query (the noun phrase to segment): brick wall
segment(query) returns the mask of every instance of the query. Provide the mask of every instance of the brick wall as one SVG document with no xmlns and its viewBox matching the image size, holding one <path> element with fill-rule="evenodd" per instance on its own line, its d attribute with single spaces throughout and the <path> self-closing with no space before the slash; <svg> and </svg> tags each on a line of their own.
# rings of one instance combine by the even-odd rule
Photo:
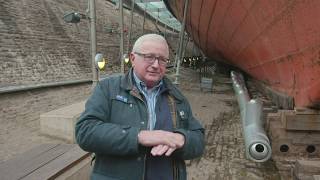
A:
<svg viewBox="0 0 320 180">
<path fill-rule="evenodd" d="M 70 0 L 66 1 L 62 0 L 0 0 L 0 88 L 12 87 L 18 87 L 22 85 L 37 85 L 45 83 L 60 82 L 71 80 L 89 79 L 92 77 L 91 68 L 91 62 L 89 52 L 90 43 L 88 33 L 88 20 L 82 20 L 77 24 L 68 24 L 64 22 L 62 17 L 66 12 L 77 11 L 85 14 L 87 7 L 87 0 Z M 0 123 L 7 123 L 17 121 L 26 122 L 34 120 L 38 118 L 40 113 L 46 112 L 55 109 L 60 106 L 70 104 L 88 96 L 91 85 L 82 85 L 69 86 L 52 88 L 47 88 L 23 92 L 4 94 L 0 94 Z M 119 55 L 119 46 L 120 34 L 117 28 L 119 11 L 115 9 L 113 4 L 105 0 L 96 0 L 97 17 L 96 21 L 97 25 L 96 29 L 97 33 L 97 52 L 103 53 L 108 61 L 107 67 L 104 73 L 118 72 L 120 68 Z M 135 13 L 133 27 L 133 42 L 142 32 L 143 16 Z M 145 32 L 156 32 L 156 28 L 153 21 L 146 20 L 145 28 Z M 125 29 L 129 28 L 130 11 L 124 10 Z M 168 38 L 174 48 L 178 45 L 178 39 L 176 35 L 175 37 Z M 112 33 L 108 32 L 111 26 L 115 29 Z M 125 33 L 125 45 L 127 45 L 127 33 Z M 165 30 L 161 26 L 160 29 Z"/>
<path fill-rule="evenodd" d="M 62 18 L 64 13 L 72 11 L 79 11 L 84 14 L 87 7 L 87 0 L 70 0 L 66 1 L 58 0 L 45 0 L 41 1 L 37 0 L 11 0 L 9 1 L 1 0 L 0 7 L 0 44 L 0 60 L 1 64 L 0 69 L 0 87 L 20 85 L 26 84 L 26 85 L 67 80 L 76 79 L 81 79 L 91 77 L 91 64 L 89 52 L 90 44 L 88 34 L 88 20 L 82 20 L 77 25 L 65 23 Z M 117 27 L 119 13 L 110 2 L 103 0 L 96 0 L 97 16 L 97 52 L 103 53 L 109 61 L 109 67 L 117 66 L 119 63 L 119 43 L 120 35 L 116 28 L 112 34 L 107 31 L 112 26 Z M 133 29 L 134 27 L 133 37 L 140 35 L 142 26 L 143 17 L 136 15 L 134 19 Z M 155 27 L 149 19 L 145 26 L 149 31 L 155 31 Z M 125 29 L 128 29 L 129 23 L 129 11 L 125 10 Z M 127 32 L 124 37 L 127 38 Z"/>
</svg>

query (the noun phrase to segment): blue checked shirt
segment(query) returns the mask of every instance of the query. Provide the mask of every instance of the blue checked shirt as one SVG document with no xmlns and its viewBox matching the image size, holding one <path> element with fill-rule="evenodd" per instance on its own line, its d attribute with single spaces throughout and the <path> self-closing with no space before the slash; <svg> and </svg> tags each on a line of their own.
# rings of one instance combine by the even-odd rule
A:
<svg viewBox="0 0 320 180">
<path fill-rule="evenodd" d="M 156 122 L 156 116 L 155 107 L 158 95 L 160 90 L 163 83 L 162 80 L 160 81 L 158 85 L 148 90 L 145 84 L 145 83 L 138 78 L 135 73 L 133 73 L 135 82 L 136 82 L 137 87 L 139 90 L 144 96 L 147 102 L 148 110 L 148 120 L 149 118 L 148 124 L 148 128 L 149 130 L 153 130 L 155 126 Z"/>
</svg>

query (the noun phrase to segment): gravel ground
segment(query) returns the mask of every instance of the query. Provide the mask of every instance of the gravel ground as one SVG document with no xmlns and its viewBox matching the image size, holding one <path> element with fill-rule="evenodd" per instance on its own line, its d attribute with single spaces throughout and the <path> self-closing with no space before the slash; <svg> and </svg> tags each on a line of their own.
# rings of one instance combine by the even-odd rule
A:
<svg viewBox="0 0 320 180">
<path fill-rule="evenodd" d="M 187 161 L 188 179 L 193 180 L 209 180 L 214 179 L 218 180 L 222 179 L 235 180 L 250 179 L 254 180 L 267 179 L 273 180 L 280 179 L 277 170 L 271 160 L 265 163 L 256 163 L 245 159 L 244 154 L 244 142 L 242 136 L 242 129 L 236 100 L 233 94 L 232 87 L 229 79 L 222 75 L 215 75 L 213 83 L 213 92 L 206 92 L 200 91 L 199 76 L 196 71 L 189 69 L 181 69 L 180 87 L 189 100 L 192 107 L 194 116 L 200 120 L 206 129 L 206 149 L 204 154 L 201 158 Z M 39 125 L 39 120 L 37 119 L 28 124 L 18 124 L 13 122 L 9 124 L 4 124 L 0 126 L 0 162 L 11 158 L 37 145 L 44 143 L 65 143 L 64 141 L 50 137 L 45 136 L 40 134 Z"/>
<path fill-rule="evenodd" d="M 264 163 L 256 163 L 246 159 L 244 155 L 244 140 L 242 134 L 242 129 L 240 116 L 235 96 L 234 96 L 230 79 L 224 75 L 216 74 L 213 79 L 213 92 L 204 92 L 200 91 L 199 77 L 195 71 L 185 69 L 182 71 L 181 88 L 189 100 L 192 107 L 194 116 L 200 120 L 206 129 L 206 149 L 204 154 L 201 158 L 187 161 L 188 179 L 193 180 L 219 180 L 223 179 L 232 180 L 274 180 L 281 179 L 273 161 L 269 161 Z"/>
</svg>

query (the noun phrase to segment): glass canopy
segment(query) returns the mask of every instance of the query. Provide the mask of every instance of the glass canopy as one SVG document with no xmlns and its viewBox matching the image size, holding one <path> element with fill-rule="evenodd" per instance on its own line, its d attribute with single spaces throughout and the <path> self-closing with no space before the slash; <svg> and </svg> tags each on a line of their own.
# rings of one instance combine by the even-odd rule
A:
<svg viewBox="0 0 320 180">
<path fill-rule="evenodd" d="M 145 11 L 155 19 L 178 31 L 180 31 L 181 27 L 181 25 L 179 21 L 172 15 L 166 7 L 163 1 L 161 0 L 136 0 L 136 3 L 140 8 L 141 9 Z"/>
<path fill-rule="evenodd" d="M 154 18 L 155 20 L 167 25 L 168 29 L 169 27 L 177 31 L 180 31 L 181 27 L 181 23 L 174 17 L 166 7 L 163 1 L 164 0 L 135 0 L 135 8 L 137 8 L 137 7 L 143 11 L 144 11 Z M 125 1 L 129 4 L 127 5 L 131 4 L 132 0 L 127 0 Z M 116 4 L 120 1 L 116 0 L 111 0 Z"/>
</svg>

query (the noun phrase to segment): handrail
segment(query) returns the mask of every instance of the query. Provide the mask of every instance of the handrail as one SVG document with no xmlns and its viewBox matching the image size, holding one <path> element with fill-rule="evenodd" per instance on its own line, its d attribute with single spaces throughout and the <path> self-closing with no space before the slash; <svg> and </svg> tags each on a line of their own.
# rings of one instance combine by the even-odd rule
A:
<svg viewBox="0 0 320 180">
<path fill-rule="evenodd" d="M 88 83 L 92 82 L 92 79 L 87 78 L 89 79 L 71 80 L 70 80 L 58 82 L 44 83 L 40 84 L 26 85 L 13 86 L 1 87 L 0 90 L 0 94 L 13 93 L 18 92 L 31 90 L 45 88 L 62 86 L 71 85 Z M 105 75 L 100 78 L 101 79 L 106 77 L 109 75 Z"/>
</svg>

